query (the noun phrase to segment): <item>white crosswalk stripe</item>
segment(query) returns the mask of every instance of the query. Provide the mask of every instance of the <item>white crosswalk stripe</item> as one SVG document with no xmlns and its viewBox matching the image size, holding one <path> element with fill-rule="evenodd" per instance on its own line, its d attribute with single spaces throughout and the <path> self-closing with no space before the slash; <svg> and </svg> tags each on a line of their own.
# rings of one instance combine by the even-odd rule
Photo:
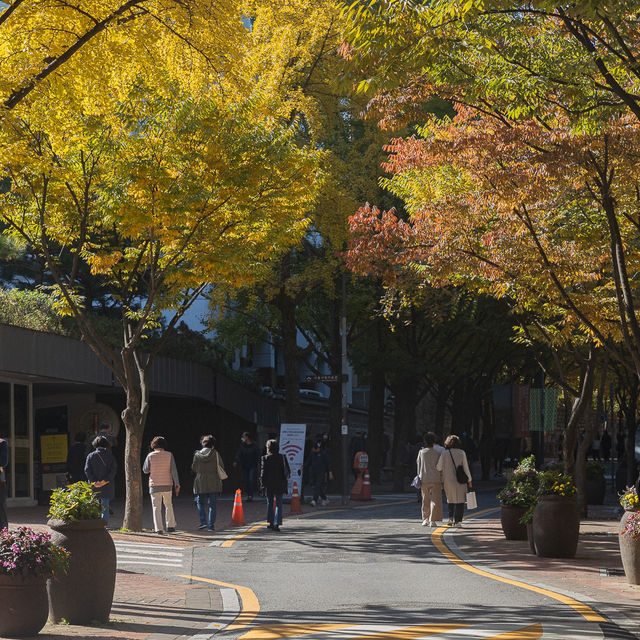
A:
<svg viewBox="0 0 640 640">
<path fill-rule="evenodd" d="M 117 560 L 117 565 L 142 565 L 161 566 L 182 567 L 183 561 L 183 551 L 175 547 L 164 545 L 122 542 L 116 542 Z"/>
</svg>

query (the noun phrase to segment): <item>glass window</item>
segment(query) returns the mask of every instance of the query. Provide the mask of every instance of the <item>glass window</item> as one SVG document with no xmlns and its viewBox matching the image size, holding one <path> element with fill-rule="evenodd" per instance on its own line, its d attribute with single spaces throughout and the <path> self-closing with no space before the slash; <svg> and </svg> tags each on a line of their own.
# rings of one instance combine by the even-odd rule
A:
<svg viewBox="0 0 640 640">
<path fill-rule="evenodd" d="M 10 383 L 1 382 L 0 385 L 0 435 L 1 435 L 7 438 L 11 437 L 10 430 L 11 411 L 10 406 L 11 396 L 10 398 L 11 387 Z"/>
<path fill-rule="evenodd" d="M 16 438 L 22 437 L 29 438 L 29 418 L 28 413 L 29 409 L 28 398 L 28 387 L 25 385 L 14 384 L 14 425 L 15 429 L 14 433 Z"/>
</svg>

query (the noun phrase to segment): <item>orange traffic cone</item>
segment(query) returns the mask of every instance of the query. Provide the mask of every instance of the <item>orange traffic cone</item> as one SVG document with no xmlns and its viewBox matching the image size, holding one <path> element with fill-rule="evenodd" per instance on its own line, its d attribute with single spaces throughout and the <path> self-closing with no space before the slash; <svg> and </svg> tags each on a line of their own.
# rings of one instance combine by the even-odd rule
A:
<svg viewBox="0 0 640 640">
<path fill-rule="evenodd" d="M 242 494 L 241 489 L 237 489 L 235 495 L 235 496 L 232 514 L 232 524 L 239 525 L 244 525 L 244 521 L 242 499 Z"/>
<path fill-rule="evenodd" d="M 362 492 L 363 476 L 362 470 L 358 470 L 358 475 L 354 484 L 351 491 L 350 497 L 355 500 L 360 499 L 361 493 Z"/>
<path fill-rule="evenodd" d="M 362 489 L 360 495 L 360 500 L 371 500 L 371 490 L 370 477 L 368 469 L 365 469 L 364 473 L 364 477 L 362 485 Z"/>
<path fill-rule="evenodd" d="M 298 491 L 297 482 L 294 482 L 293 485 L 291 502 L 290 509 L 290 515 L 302 514 L 302 511 L 300 497 Z"/>
</svg>

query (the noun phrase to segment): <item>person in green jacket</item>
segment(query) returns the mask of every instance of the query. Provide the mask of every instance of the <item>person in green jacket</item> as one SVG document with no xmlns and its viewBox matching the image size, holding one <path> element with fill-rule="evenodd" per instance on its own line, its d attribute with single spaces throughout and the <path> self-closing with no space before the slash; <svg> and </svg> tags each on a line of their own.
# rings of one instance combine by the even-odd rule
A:
<svg viewBox="0 0 640 640">
<path fill-rule="evenodd" d="M 218 469 L 223 467 L 221 458 L 215 447 L 216 441 L 212 435 L 205 435 L 201 440 L 202 449 L 195 452 L 191 468 L 196 475 L 194 480 L 193 491 L 199 515 L 200 522 L 199 529 L 207 528 L 209 531 L 213 531 L 216 518 L 217 495 L 222 489 L 222 480 Z"/>
</svg>

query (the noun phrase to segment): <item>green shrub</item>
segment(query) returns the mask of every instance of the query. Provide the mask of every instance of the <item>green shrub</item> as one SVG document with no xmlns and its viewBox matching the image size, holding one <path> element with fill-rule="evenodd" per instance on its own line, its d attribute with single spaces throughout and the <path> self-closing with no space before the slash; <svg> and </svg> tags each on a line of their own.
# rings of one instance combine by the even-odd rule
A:
<svg viewBox="0 0 640 640">
<path fill-rule="evenodd" d="M 96 520 L 101 518 L 102 514 L 102 506 L 91 484 L 81 481 L 62 488 L 54 490 L 51 497 L 48 518 L 61 520 L 67 522 L 81 520 Z"/>
</svg>

